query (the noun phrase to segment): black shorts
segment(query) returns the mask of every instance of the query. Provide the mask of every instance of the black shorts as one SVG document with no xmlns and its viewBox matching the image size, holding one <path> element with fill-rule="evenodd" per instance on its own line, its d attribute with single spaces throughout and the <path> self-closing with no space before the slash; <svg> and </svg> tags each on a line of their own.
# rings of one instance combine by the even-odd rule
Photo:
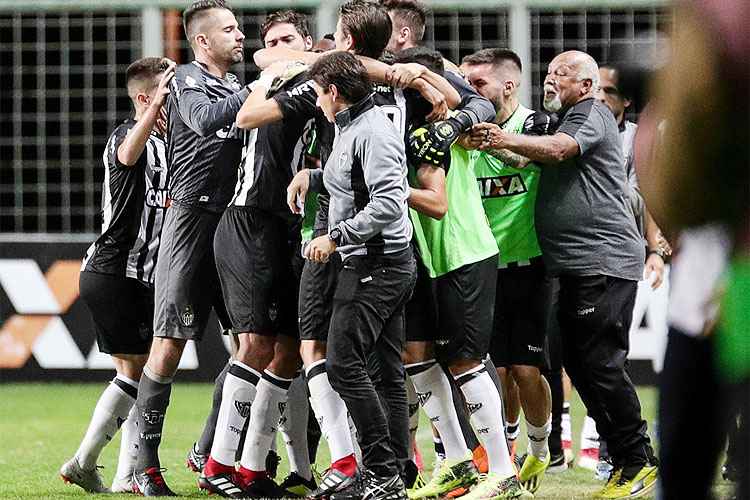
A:
<svg viewBox="0 0 750 500">
<path fill-rule="evenodd" d="M 215 266 L 213 250 L 213 238 L 221 214 L 173 202 L 166 212 L 162 232 L 155 277 L 155 293 L 154 336 L 163 337 L 199 340 L 202 336 L 209 318 L 212 306 L 222 302 L 221 291 Z"/>
<path fill-rule="evenodd" d="M 546 336 L 551 312 L 551 299 L 552 295 L 551 280 L 547 278 L 541 258 L 531 259 L 531 265 L 499 269 L 497 276 L 497 287 L 494 320 L 494 328 L 490 351 L 492 362 L 499 367 L 508 367 L 512 365 L 534 366 L 544 369 L 548 365 L 545 353 Z"/>
<path fill-rule="evenodd" d="M 108 354 L 148 354 L 153 335 L 154 291 L 148 285 L 136 279 L 84 271 L 80 273 L 79 282 L 80 296 L 91 313 L 96 332 L 99 351 Z"/>
<path fill-rule="evenodd" d="M 492 321 L 495 303 L 497 264 L 497 254 L 484 260 L 463 266 L 435 279 L 439 324 L 436 348 L 438 358 L 447 362 L 459 359 L 483 360 L 488 353 L 492 331 Z"/>
<path fill-rule="evenodd" d="M 428 272 L 421 259 L 417 254 L 416 258 L 417 266 L 416 284 L 411 298 L 406 305 L 406 342 L 437 341 L 438 327 L 438 313 L 435 280 L 429 276 Z"/>
<path fill-rule="evenodd" d="M 289 240 L 289 225 L 284 219 L 258 209 L 247 207 L 230 206 L 223 214 L 214 239 L 214 250 L 221 287 L 231 322 L 236 333 L 252 333 L 262 335 L 276 335 L 281 334 L 299 339 L 296 311 L 299 281 L 294 272 L 293 263 L 294 254 L 298 249 L 296 242 Z"/>
<path fill-rule="evenodd" d="M 298 313 L 299 328 L 301 340 L 327 341 L 333 303 L 333 298 L 336 287 L 338 274 L 341 268 L 341 261 L 340 254 L 334 252 L 326 263 L 321 263 L 305 260 L 302 275 L 300 279 Z"/>
</svg>

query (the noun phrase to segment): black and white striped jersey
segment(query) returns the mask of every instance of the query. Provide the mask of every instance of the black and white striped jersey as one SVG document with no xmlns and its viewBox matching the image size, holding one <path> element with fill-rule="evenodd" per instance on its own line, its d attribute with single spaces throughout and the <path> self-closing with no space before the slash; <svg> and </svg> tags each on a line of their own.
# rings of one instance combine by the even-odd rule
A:
<svg viewBox="0 0 750 500">
<path fill-rule="evenodd" d="M 167 102 L 168 123 L 167 156 L 169 164 L 169 187 L 171 198 L 178 203 L 199 207 L 216 212 L 223 211 L 232 197 L 237 167 L 241 159 L 242 143 L 241 135 L 235 125 L 236 114 L 249 94 L 247 88 L 242 88 L 235 76 L 228 73 L 224 79 L 212 75 L 198 62 L 177 66 L 171 85 L 171 93 Z"/>
<path fill-rule="evenodd" d="M 302 73 L 289 81 L 272 97 L 277 103 L 283 116 L 282 120 L 254 129 L 243 131 L 244 141 L 241 160 L 238 170 L 238 178 L 230 205 L 251 207 L 260 209 L 287 219 L 294 218 L 286 204 L 286 189 L 293 177 L 303 165 L 305 151 L 309 145 L 304 142 L 310 136 L 309 131 L 313 128 L 318 111 L 316 107 L 316 96 L 312 81 L 308 80 L 307 73 Z"/>
<path fill-rule="evenodd" d="M 82 271 L 134 278 L 152 284 L 165 206 L 168 200 L 167 183 L 166 145 L 162 137 L 154 133 L 149 136 L 144 150 L 134 166 L 126 166 L 118 161 L 117 152 L 128 132 L 137 123 L 130 118 L 115 129 L 108 141 L 102 158 L 105 170 L 102 197 L 102 232 L 89 248 L 82 264 Z"/>
</svg>

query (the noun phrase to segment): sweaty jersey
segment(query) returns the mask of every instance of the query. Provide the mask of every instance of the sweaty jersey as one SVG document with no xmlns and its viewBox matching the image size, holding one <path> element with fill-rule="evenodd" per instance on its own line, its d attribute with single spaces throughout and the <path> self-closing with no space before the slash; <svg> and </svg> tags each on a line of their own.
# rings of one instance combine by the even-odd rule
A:
<svg viewBox="0 0 750 500">
<path fill-rule="evenodd" d="M 499 252 L 483 210 L 479 191 L 472 167 L 472 154 L 460 146 L 454 144 L 451 148 L 451 167 L 446 174 L 446 191 L 448 199 L 448 211 L 442 219 L 437 220 L 410 208 L 410 215 L 414 228 L 414 234 L 420 258 L 432 278 L 439 277 L 463 266 L 484 260 Z M 415 170 L 410 165 L 410 176 L 414 184 Z"/>
<path fill-rule="evenodd" d="M 230 204 L 236 206 L 247 206 L 261 209 L 287 219 L 294 218 L 286 203 L 286 189 L 293 177 L 302 166 L 310 137 L 309 131 L 313 128 L 315 118 L 317 114 L 316 99 L 312 81 L 308 80 L 307 73 L 301 73 L 288 82 L 273 96 L 283 115 L 282 120 L 254 129 L 243 131 L 244 142 L 236 187 Z"/>
<path fill-rule="evenodd" d="M 168 197 L 166 186 L 167 176 L 165 145 L 163 137 L 151 132 L 142 154 L 133 166 L 122 165 L 117 158 L 117 151 L 129 131 L 135 124 L 135 120 L 127 120 L 113 131 L 107 143 L 103 156 L 105 172 L 102 197 L 102 234 L 90 245 L 80 270 L 90 272 L 133 278 L 152 284 L 165 208 Z"/>
<path fill-rule="evenodd" d="M 249 92 L 246 88 L 242 88 L 234 75 L 228 73 L 223 80 L 209 73 L 201 63 L 195 61 L 177 67 L 171 83 L 171 93 L 167 103 L 168 123 L 168 138 L 169 186 L 172 199 L 186 205 L 201 207 L 218 213 L 226 207 L 232 196 L 237 166 L 241 158 L 242 142 L 238 129 L 234 126 L 236 115 Z"/>
<path fill-rule="evenodd" d="M 474 170 L 484 208 L 499 250 L 499 266 L 504 267 L 510 263 L 520 263 L 541 255 L 534 222 L 535 204 L 541 171 L 540 167 L 532 163 L 521 169 L 514 168 L 486 152 L 476 150 L 471 152 Z M 549 131 L 550 119 L 548 115 L 534 111 L 519 105 L 512 115 L 500 127 L 506 132 L 518 134 L 544 135 Z"/>
</svg>

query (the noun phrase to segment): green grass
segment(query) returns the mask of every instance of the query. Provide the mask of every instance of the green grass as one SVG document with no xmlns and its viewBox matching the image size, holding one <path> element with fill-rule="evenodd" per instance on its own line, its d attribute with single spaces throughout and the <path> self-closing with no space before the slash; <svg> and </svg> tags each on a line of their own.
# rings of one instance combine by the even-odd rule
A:
<svg viewBox="0 0 750 500">
<path fill-rule="evenodd" d="M 2 441 L 0 456 L 0 498 L 65 499 L 84 496 L 83 489 L 62 483 L 58 475 L 59 466 L 74 453 L 84 432 L 94 406 L 105 384 L 0 384 L 0 434 Z M 164 474 L 171 488 L 185 497 L 206 497 L 197 490 L 195 475 L 185 468 L 184 461 L 187 450 L 200 433 L 210 402 L 212 387 L 206 384 L 176 383 L 173 390 L 161 448 L 162 466 L 169 470 Z M 565 473 L 546 477 L 535 498 L 559 500 L 590 497 L 603 484 L 593 479 L 593 472 L 581 469 L 573 469 Z M 115 468 L 120 439 L 116 439 L 104 451 L 100 459 L 106 484 L 110 484 Z M 640 388 L 639 392 L 643 408 L 643 415 L 650 423 L 654 421 L 656 394 L 652 388 Z M 423 420 L 418 436 L 427 466 L 432 462 L 431 436 L 427 422 Z M 579 435 L 583 411 L 580 401 L 575 399 L 572 403 L 575 438 Z M 322 442 L 318 462 L 325 466 L 328 462 L 328 450 Z M 724 498 L 730 492 L 727 485 L 717 487 L 718 494 Z M 134 498 L 129 495 L 108 495 L 107 498 Z M 285 459 L 281 466 L 280 475 L 284 476 L 287 467 Z M 518 450 L 525 450 L 525 438 L 521 439 Z M 280 454 L 285 455 L 282 444 Z"/>
</svg>

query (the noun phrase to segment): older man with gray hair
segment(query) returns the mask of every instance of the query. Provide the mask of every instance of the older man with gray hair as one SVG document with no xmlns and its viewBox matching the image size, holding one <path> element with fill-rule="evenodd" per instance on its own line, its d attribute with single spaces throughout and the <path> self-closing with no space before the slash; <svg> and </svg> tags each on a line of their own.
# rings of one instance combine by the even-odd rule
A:
<svg viewBox="0 0 750 500">
<path fill-rule="evenodd" d="M 503 148 L 543 165 L 537 200 L 535 222 L 545 264 L 551 274 L 560 277 L 560 294 L 558 315 L 563 341 L 564 365 L 602 436 L 609 445 L 614 465 L 608 484 L 595 497 L 604 499 L 629 498 L 645 494 L 656 485 L 657 469 L 636 391 L 625 369 L 629 345 L 628 334 L 638 281 L 642 276 L 645 257 L 643 245 L 627 200 L 627 177 L 615 119 L 607 107 L 595 99 L 599 78 L 597 64 L 591 56 L 581 51 L 570 51 L 557 55 L 549 65 L 544 84 L 544 108 L 560 115 L 556 132 L 548 136 L 533 136 L 505 133 L 495 124 L 479 124 L 474 129 L 486 131 L 482 149 Z"/>
</svg>

